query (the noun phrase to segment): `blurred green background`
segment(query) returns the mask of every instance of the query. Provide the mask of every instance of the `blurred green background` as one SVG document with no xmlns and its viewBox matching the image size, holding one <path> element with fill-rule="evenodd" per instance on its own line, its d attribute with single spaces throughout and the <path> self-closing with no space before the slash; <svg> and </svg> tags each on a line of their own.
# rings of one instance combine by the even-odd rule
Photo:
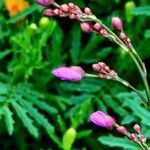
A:
<svg viewBox="0 0 150 150">
<path fill-rule="evenodd" d="M 100 110 L 108 113 L 116 119 L 118 123 L 126 126 L 129 131 L 133 131 L 132 126 L 136 123 L 141 124 L 143 134 L 148 138 L 147 143 L 150 144 L 150 112 L 141 106 L 141 102 L 136 94 L 128 89 L 117 83 L 110 81 L 99 79 L 85 79 L 78 83 L 73 83 L 59 80 L 51 74 L 52 69 L 61 66 L 68 66 L 77 65 L 81 66 L 88 72 L 92 72 L 91 65 L 99 61 L 104 61 L 112 68 L 116 70 L 120 77 L 127 80 L 137 88 L 143 92 L 143 86 L 136 68 L 128 54 L 127 54 L 115 44 L 100 36 L 94 33 L 88 34 L 81 32 L 79 22 L 63 18 L 43 18 L 43 7 L 38 5 L 35 1 L 28 0 L 29 7 L 11 17 L 3 0 L 0 3 L 0 150 L 58 150 L 60 149 L 69 150 L 68 146 L 72 150 L 136 150 L 140 149 L 137 145 L 131 142 L 114 131 L 109 131 L 96 126 L 89 121 L 89 115 L 96 110 Z M 111 29 L 111 20 L 112 16 L 118 16 L 124 21 L 124 29 L 127 34 L 132 40 L 132 42 L 140 56 L 146 64 L 148 72 L 150 71 L 149 65 L 150 55 L 150 0 L 125 1 L 117 0 L 71 0 L 55 1 L 60 4 L 69 2 L 73 2 L 83 8 L 87 6 L 91 8 L 92 12 L 98 17 Z M 9 0 L 9 4 L 14 3 L 19 6 L 20 0 Z M 68 130 L 71 126 L 73 130 Z"/>
</svg>

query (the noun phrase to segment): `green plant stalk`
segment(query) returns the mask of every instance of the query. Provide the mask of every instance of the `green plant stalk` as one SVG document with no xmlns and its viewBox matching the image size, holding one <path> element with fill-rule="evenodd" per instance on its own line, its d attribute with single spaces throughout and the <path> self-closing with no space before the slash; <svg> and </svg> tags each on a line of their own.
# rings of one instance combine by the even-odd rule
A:
<svg viewBox="0 0 150 150">
<path fill-rule="evenodd" d="M 149 87 L 146 76 L 146 71 L 145 66 L 144 66 L 142 61 L 133 47 L 130 48 L 125 45 L 121 39 L 120 41 L 120 38 L 112 31 L 105 25 L 102 23 L 100 19 L 99 19 L 94 15 L 89 16 L 85 15 L 86 16 L 81 16 L 81 20 L 79 21 L 92 21 L 100 24 L 111 36 L 105 36 L 115 42 L 117 44 L 127 52 L 128 52 L 136 65 L 140 74 L 144 85 L 148 100 L 148 104 L 150 107 L 150 96 Z M 53 5 L 58 8 L 61 6 L 55 2 L 54 1 Z M 142 99 L 143 101 L 143 98 Z"/>
<path fill-rule="evenodd" d="M 146 107 L 147 107 L 147 102 L 143 95 L 135 88 L 129 83 L 125 80 L 121 78 L 118 76 L 113 76 L 104 71 L 103 72 L 103 73 L 111 77 L 112 79 L 113 80 L 118 82 L 131 89 L 137 93 Z"/>
<path fill-rule="evenodd" d="M 135 88 L 130 84 L 126 81 L 122 79 L 119 77 L 115 78 L 115 80 L 119 82 L 125 86 L 130 88 L 137 93 L 146 107 L 147 107 L 147 102 L 143 95 Z"/>
<path fill-rule="evenodd" d="M 146 94 L 148 99 L 148 106 L 150 106 L 150 97 L 149 86 L 147 81 L 146 74 L 145 74 L 137 61 L 132 52 L 129 52 L 129 53 L 136 65 L 140 74 L 143 81 L 143 83 L 145 87 Z"/>
<path fill-rule="evenodd" d="M 100 20 L 94 16 L 95 17 L 89 17 L 93 20 L 91 21 L 94 21 L 98 23 L 104 28 L 106 29 L 106 31 L 114 37 L 114 42 L 118 44 L 121 47 L 127 52 L 128 52 L 132 59 L 136 65 L 139 72 L 141 76 L 145 89 L 148 100 L 148 104 L 150 107 L 150 96 L 149 87 L 146 76 L 146 70 L 144 66 L 142 61 L 136 52 L 133 47 L 130 49 L 120 40 L 116 34 L 115 34 L 107 27 L 100 21 L 102 20 Z"/>
</svg>

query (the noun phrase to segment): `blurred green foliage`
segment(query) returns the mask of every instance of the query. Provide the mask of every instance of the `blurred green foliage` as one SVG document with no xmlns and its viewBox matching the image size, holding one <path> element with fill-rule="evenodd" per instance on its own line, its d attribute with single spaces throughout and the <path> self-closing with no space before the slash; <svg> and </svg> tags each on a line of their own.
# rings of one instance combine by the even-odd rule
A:
<svg viewBox="0 0 150 150">
<path fill-rule="evenodd" d="M 116 70 L 121 77 L 131 82 L 137 88 L 141 90 L 143 89 L 141 82 L 136 69 L 128 55 L 112 43 L 94 33 L 90 34 L 82 33 L 78 22 L 72 21 L 66 18 L 49 18 L 48 24 L 44 25 L 39 24 L 40 19 L 43 17 L 42 12 L 43 8 L 31 1 L 28 9 L 10 18 L 2 0 L 0 3 L 0 150 L 18 149 L 21 150 L 50 150 L 63 149 L 63 137 L 67 130 L 71 127 L 75 128 L 77 133 L 76 137 L 71 149 L 74 150 L 106 150 L 111 149 L 136 150 L 140 148 L 136 145 L 123 137 L 120 137 L 117 133 L 108 131 L 95 126 L 89 120 L 89 116 L 91 112 L 98 110 L 106 112 L 115 117 L 118 122 L 124 125 L 132 132 L 131 126 L 135 123 L 139 123 L 142 127 L 143 133 L 147 136 L 149 146 L 150 130 L 150 112 L 143 108 L 137 95 L 118 84 L 111 81 L 96 79 L 85 79 L 79 83 L 71 83 L 54 78 L 51 73 L 51 70 L 59 66 L 65 66 L 78 65 L 82 66 L 87 72 L 91 72 L 91 65 L 96 62 L 103 61 Z M 129 1 L 113 0 L 89 0 L 85 1 L 77 0 L 71 0 L 83 8 L 86 6 L 90 7 L 95 15 L 99 17 L 107 25 L 111 28 L 110 23 L 111 17 L 117 15 L 123 19 L 125 31 L 131 38 L 133 43 L 137 51 L 146 64 L 149 73 L 150 71 L 149 64 L 150 54 L 149 50 L 150 32 L 149 22 L 150 20 L 150 0 Z M 31 25 L 33 23 L 37 24 L 37 28 L 32 28 Z M 60 3 L 71 2 L 68 0 L 61 0 Z"/>
</svg>

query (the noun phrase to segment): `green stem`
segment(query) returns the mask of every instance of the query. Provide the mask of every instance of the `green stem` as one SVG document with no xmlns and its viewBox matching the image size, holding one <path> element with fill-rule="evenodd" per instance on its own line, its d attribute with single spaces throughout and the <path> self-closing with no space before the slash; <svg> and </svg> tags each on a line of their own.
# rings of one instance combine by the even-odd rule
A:
<svg viewBox="0 0 150 150">
<path fill-rule="evenodd" d="M 146 107 L 147 107 L 147 102 L 143 95 L 135 88 L 130 84 L 126 81 L 122 79 L 119 77 L 115 80 L 119 82 L 127 87 L 131 88 L 131 89 L 137 93 Z"/>
<path fill-rule="evenodd" d="M 143 81 L 143 83 L 145 87 L 146 93 L 148 100 L 148 105 L 150 105 L 150 96 L 149 87 L 146 76 L 139 64 L 134 56 L 132 52 L 129 52 L 129 53 L 136 65 L 140 74 Z"/>
</svg>

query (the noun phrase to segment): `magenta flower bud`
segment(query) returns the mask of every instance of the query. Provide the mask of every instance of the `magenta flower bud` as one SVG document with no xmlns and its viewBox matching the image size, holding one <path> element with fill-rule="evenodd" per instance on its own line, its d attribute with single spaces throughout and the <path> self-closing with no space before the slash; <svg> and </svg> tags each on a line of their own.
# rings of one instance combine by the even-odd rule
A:
<svg viewBox="0 0 150 150">
<path fill-rule="evenodd" d="M 102 28 L 100 24 L 99 23 L 95 23 L 93 27 L 94 30 L 98 31 Z"/>
<path fill-rule="evenodd" d="M 90 115 L 90 120 L 95 124 L 101 127 L 111 129 L 116 123 L 115 119 L 112 117 L 100 111 L 97 111 L 93 113 Z"/>
<path fill-rule="evenodd" d="M 133 128 L 135 132 L 140 133 L 141 131 L 141 127 L 137 124 L 135 124 Z"/>
<path fill-rule="evenodd" d="M 60 80 L 67 80 L 74 81 L 78 81 L 82 80 L 82 79 L 85 75 L 85 73 L 83 69 L 81 67 L 77 66 L 72 66 L 74 67 L 61 67 L 53 70 L 52 73 L 53 74 L 57 77 L 62 79 Z"/>
<path fill-rule="evenodd" d="M 66 4 L 62 4 L 60 7 L 61 11 L 65 13 L 68 13 L 69 11 L 69 6 Z"/>
<path fill-rule="evenodd" d="M 51 5 L 54 1 L 55 0 L 36 0 L 37 3 L 43 6 L 47 6 Z"/>
<path fill-rule="evenodd" d="M 91 9 L 87 7 L 84 9 L 85 14 L 89 15 L 92 14 Z"/>
<path fill-rule="evenodd" d="M 122 30 L 123 29 L 123 25 L 122 20 L 118 17 L 113 17 L 112 20 L 112 25 L 114 29 L 118 30 Z"/>
<path fill-rule="evenodd" d="M 125 127 L 124 126 L 121 126 L 117 127 L 117 132 L 123 135 L 126 135 L 127 131 Z"/>
<path fill-rule="evenodd" d="M 90 23 L 86 22 L 84 22 L 80 24 L 81 26 L 82 31 L 87 33 L 92 31 L 92 29 Z"/>
<path fill-rule="evenodd" d="M 43 12 L 44 15 L 49 16 L 54 16 L 53 10 L 49 8 L 47 10 L 46 8 Z"/>
</svg>

